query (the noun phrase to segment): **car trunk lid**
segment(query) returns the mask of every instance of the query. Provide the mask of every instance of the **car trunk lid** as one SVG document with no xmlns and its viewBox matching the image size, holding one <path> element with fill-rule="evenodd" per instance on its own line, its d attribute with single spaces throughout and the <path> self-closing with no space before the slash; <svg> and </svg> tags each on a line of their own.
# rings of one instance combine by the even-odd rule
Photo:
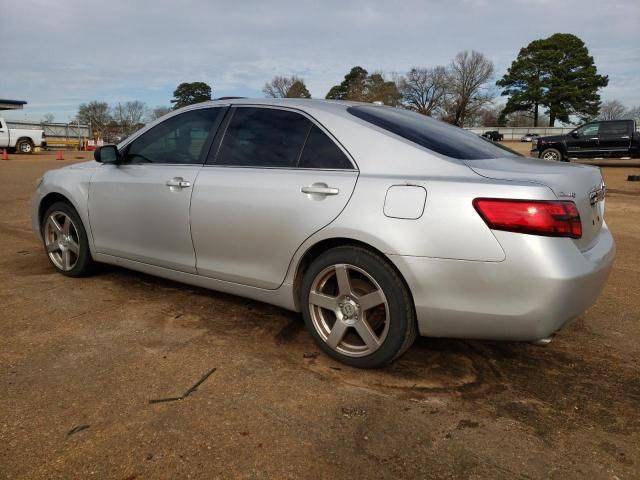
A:
<svg viewBox="0 0 640 480">
<path fill-rule="evenodd" d="M 595 167 L 566 163 L 546 161 L 521 157 L 512 157 L 481 160 L 472 160 L 464 162 L 476 173 L 484 177 L 501 180 L 530 182 L 544 185 L 551 189 L 559 200 L 569 200 L 574 201 L 580 214 L 583 234 L 581 238 L 573 240 L 581 251 L 585 251 L 592 247 L 595 242 L 602 227 L 604 212 L 604 185 L 600 170 Z"/>
</svg>

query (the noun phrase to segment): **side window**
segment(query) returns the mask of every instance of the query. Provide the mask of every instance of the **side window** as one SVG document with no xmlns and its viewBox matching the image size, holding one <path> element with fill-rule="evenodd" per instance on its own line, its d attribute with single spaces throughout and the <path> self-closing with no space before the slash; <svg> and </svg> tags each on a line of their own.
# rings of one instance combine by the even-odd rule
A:
<svg viewBox="0 0 640 480">
<path fill-rule="evenodd" d="M 606 135 L 619 136 L 628 135 L 630 129 L 627 122 L 612 122 L 606 123 L 601 124 L 600 131 L 600 135 Z"/>
<path fill-rule="evenodd" d="M 299 168 L 336 169 L 353 169 L 351 162 L 334 142 L 314 124 L 310 131 L 301 156 L 299 164 Z"/>
<path fill-rule="evenodd" d="M 586 125 L 578 129 L 577 132 L 580 137 L 594 136 L 598 135 L 599 128 L 600 124 L 595 123 L 597 124 L 592 124 Z"/>
<path fill-rule="evenodd" d="M 299 159 L 300 153 L 309 129 L 310 121 L 300 114 L 289 111 L 269 108 L 237 107 L 228 125 L 214 164 L 230 166 L 267 167 L 296 167 Z"/>
<path fill-rule="evenodd" d="M 212 131 L 215 124 L 223 114 L 225 107 L 199 109 L 186 112 L 170 118 L 161 123 L 139 137 L 131 143 L 127 149 L 126 162 L 141 164 L 147 163 L 162 164 L 199 164 L 203 163 L 201 156 L 204 147 L 215 132 Z"/>
</svg>

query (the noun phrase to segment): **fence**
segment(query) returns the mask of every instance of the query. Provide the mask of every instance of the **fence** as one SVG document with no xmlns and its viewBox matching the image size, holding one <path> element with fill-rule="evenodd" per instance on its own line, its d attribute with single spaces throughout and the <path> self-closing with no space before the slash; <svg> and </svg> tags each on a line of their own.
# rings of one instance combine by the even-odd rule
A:
<svg viewBox="0 0 640 480">
<path fill-rule="evenodd" d="M 91 138 L 91 131 L 90 126 L 77 123 L 41 123 L 21 121 L 6 121 L 9 128 L 23 129 L 42 130 L 44 131 L 48 145 L 52 146 L 77 147 L 83 144 L 84 138 Z"/>
<path fill-rule="evenodd" d="M 520 141 L 522 136 L 528 133 L 535 133 L 541 136 L 560 135 L 568 133 L 576 127 L 491 127 L 477 128 L 473 128 L 467 128 L 467 130 L 477 134 L 481 134 L 487 131 L 492 131 L 497 130 L 500 134 L 504 135 L 504 140 L 509 141 Z"/>
</svg>

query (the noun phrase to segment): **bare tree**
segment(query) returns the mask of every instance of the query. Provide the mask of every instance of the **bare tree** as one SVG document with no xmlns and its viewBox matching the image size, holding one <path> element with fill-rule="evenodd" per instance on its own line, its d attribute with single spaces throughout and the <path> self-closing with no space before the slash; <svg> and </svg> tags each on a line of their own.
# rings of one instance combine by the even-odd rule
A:
<svg viewBox="0 0 640 480">
<path fill-rule="evenodd" d="M 81 104 L 76 118 L 79 123 L 90 124 L 93 131 L 97 136 L 101 136 L 112 119 L 109 107 L 106 102 L 93 101 L 86 104 Z"/>
<path fill-rule="evenodd" d="M 449 87 L 449 92 L 445 101 L 446 113 L 443 119 L 459 126 L 463 126 L 467 117 L 472 115 L 493 99 L 486 85 L 493 77 L 494 69 L 493 63 L 481 53 L 464 51 L 457 54 L 448 69 L 449 73 L 448 79 Z"/>
<path fill-rule="evenodd" d="M 441 66 L 437 66 L 432 68 L 413 67 L 405 76 L 401 76 L 397 81 L 399 91 L 402 96 L 402 102 L 407 108 L 422 114 L 430 116 L 440 109 L 445 98 L 447 86 L 447 73 L 445 67 Z"/>
<path fill-rule="evenodd" d="M 45 124 L 49 124 L 54 122 L 55 118 L 53 114 L 51 113 L 46 113 L 43 117 L 41 123 Z"/>
<path fill-rule="evenodd" d="M 139 128 L 143 124 L 147 110 L 146 104 L 140 101 L 128 101 L 123 104 L 119 103 L 113 107 L 112 112 L 113 110 L 112 117 L 119 126 L 120 134 L 129 135 Z"/>
<path fill-rule="evenodd" d="M 150 111 L 149 116 L 149 121 L 153 121 L 156 120 L 173 111 L 171 107 L 165 106 L 157 106 Z"/>
<path fill-rule="evenodd" d="M 600 111 L 598 118 L 600 120 L 613 120 L 623 118 L 626 112 L 626 108 L 620 101 L 616 100 L 612 100 L 610 101 L 606 101 L 601 104 Z"/>
<path fill-rule="evenodd" d="M 274 98 L 310 98 L 310 95 L 303 80 L 295 76 L 288 77 L 276 76 L 272 81 L 266 83 L 262 90 L 267 97 Z"/>
<path fill-rule="evenodd" d="M 637 121 L 635 122 L 640 122 L 640 106 L 634 106 L 636 107 L 632 107 L 625 112 L 624 117 L 626 119 L 631 119 Z"/>
</svg>

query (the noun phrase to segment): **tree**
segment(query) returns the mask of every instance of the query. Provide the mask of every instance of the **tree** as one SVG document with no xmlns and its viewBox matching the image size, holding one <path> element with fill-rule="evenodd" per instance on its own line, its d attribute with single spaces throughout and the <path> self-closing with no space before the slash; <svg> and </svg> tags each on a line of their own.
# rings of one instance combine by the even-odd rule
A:
<svg viewBox="0 0 640 480">
<path fill-rule="evenodd" d="M 626 108 L 622 103 L 616 100 L 609 101 L 603 102 L 600 108 L 600 112 L 598 118 L 600 120 L 614 120 L 623 118 L 627 112 Z"/>
<path fill-rule="evenodd" d="M 128 101 L 123 104 L 119 103 L 112 108 L 112 116 L 119 128 L 121 134 L 128 136 L 140 127 L 144 122 L 147 110 L 146 104 L 140 101 Z"/>
<path fill-rule="evenodd" d="M 153 121 L 159 119 L 173 110 L 169 107 L 165 106 L 158 106 L 154 108 L 153 108 L 149 114 L 149 121 Z"/>
<path fill-rule="evenodd" d="M 287 98 L 306 98 L 308 99 L 312 97 L 306 86 L 303 80 L 297 79 L 291 86 L 287 94 Z"/>
<path fill-rule="evenodd" d="M 180 83 L 173 93 L 173 98 L 170 102 L 174 104 L 174 109 L 178 109 L 190 105 L 211 100 L 212 90 L 210 86 L 203 82 L 198 82 L 186 83 Z"/>
<path fill-rule="evenodd" d="M 398 105 L 401 99 L 401 95 L 395 82 L 386 80 L 381 73 L 375 73 L 369 74 L 363 67 L 355 66 L 345 77 L 341 84 L 333 86 L 326 96 L 327 99 L 336 99 L 366 102 L 381 102 L 387 105 Z"/>
<path fill-rule="evenodd" d="M 630 119 L 635 120 L 635 121 L 640 123 L 640 106 L 636 106 L 631 108 L 625 112 L 624 117 L 626 119 Z"/>
<path fill-rule="evenodd" d="M 445 98 L 447 87 L 447 73 L 445 67 L 441 66 L 437 66 L 433 68 L 424 68 L 414 67 L 404 76 L 398 78 L 398 89 L 402 97 L 402 102 L 407 108 L 422 114 L 430 116 L 438 110 L 442 105 Z"/>
<path fill-rule="evenodd" d="M 76 119 L 81 123 L 90 124 L 93 131 L 97 136 L 101 136 L 107 125 L 112 119 L 110 112 L 109 105 L 105 102 L 93 101 L 86 104 L 80 104 Z"/>
<path fill-rule="evenodd" d="M 267 97 L 274 98 L 312 98 L 303 80 L 295 76 L 288 77 L 276 76 L 272 81 L 266 83 L 262 90 Z"/>
<path fill-rule="evenodd" d="M 457 54 L 450 65 L 448 78 L 449 92 L 444 103 L 446 112 L 444 116 L 445 120 L 458 126 L 464 126 L 466 118 L 473 115 L 485 105 L 491 101 L 493 96 L 489 94 L 485 86 L 494 74 L 494 64 L 481 53 L 464 51 Z"/>
<path fill-rule="evenodd" d="M 598 90 L 608 85 L 608 77 L 598 74 L 593 59 L 583 41 L 574 35 L 557 33 L 547 38 L 533 41 L 519 53 L 506 74 L 497 84 L 504 88 L 502 94 L 510 96 L 507 106 L 507 112 L 524 111 L 531 111 L 535 119 L 539 105 L 546 107 L 549 115 L 549 126 L 553 126 L 556 120 L 568 123 L 572 115 L 584 120 L 597 116 L 600 105 Z"/>
<path fill-rule="evenodd" d="M 533 117 L 533 126 L 538 126 L 540 104 L 544 104 L 545 91 L 543 85 L 546 74 L 546 57 L 541 53 L 545 50 L 540 45 L 543 40 L 536 40 L 520 50 L 517 59 L 513 61 L 511 66 L 503 78 L 497 81 L 496 85 L 504 88 L 501 94 L 510 96 L 502 114 L 507 115 L 516 112 L 527 112 Z"/>
<path fill-rule="evenodd" d="M 54 122 L 55 118 L 53 114 L 51 113 L 46 113 L 43 117 L 41 123 L 45 124 L 49 124 Z"/>
<path fill-rule="evenodd" d="M 327 99 L 344 100 L 346 99 L 362 101 L 365 81 L 368 75 L 368 72 L 360 66 L 356 66 L 351 69 L 349 73 L 345 75 L 344 80 L 338 85 L 334 85 L 327 94 L 325 98 Z"/>
</svg>

